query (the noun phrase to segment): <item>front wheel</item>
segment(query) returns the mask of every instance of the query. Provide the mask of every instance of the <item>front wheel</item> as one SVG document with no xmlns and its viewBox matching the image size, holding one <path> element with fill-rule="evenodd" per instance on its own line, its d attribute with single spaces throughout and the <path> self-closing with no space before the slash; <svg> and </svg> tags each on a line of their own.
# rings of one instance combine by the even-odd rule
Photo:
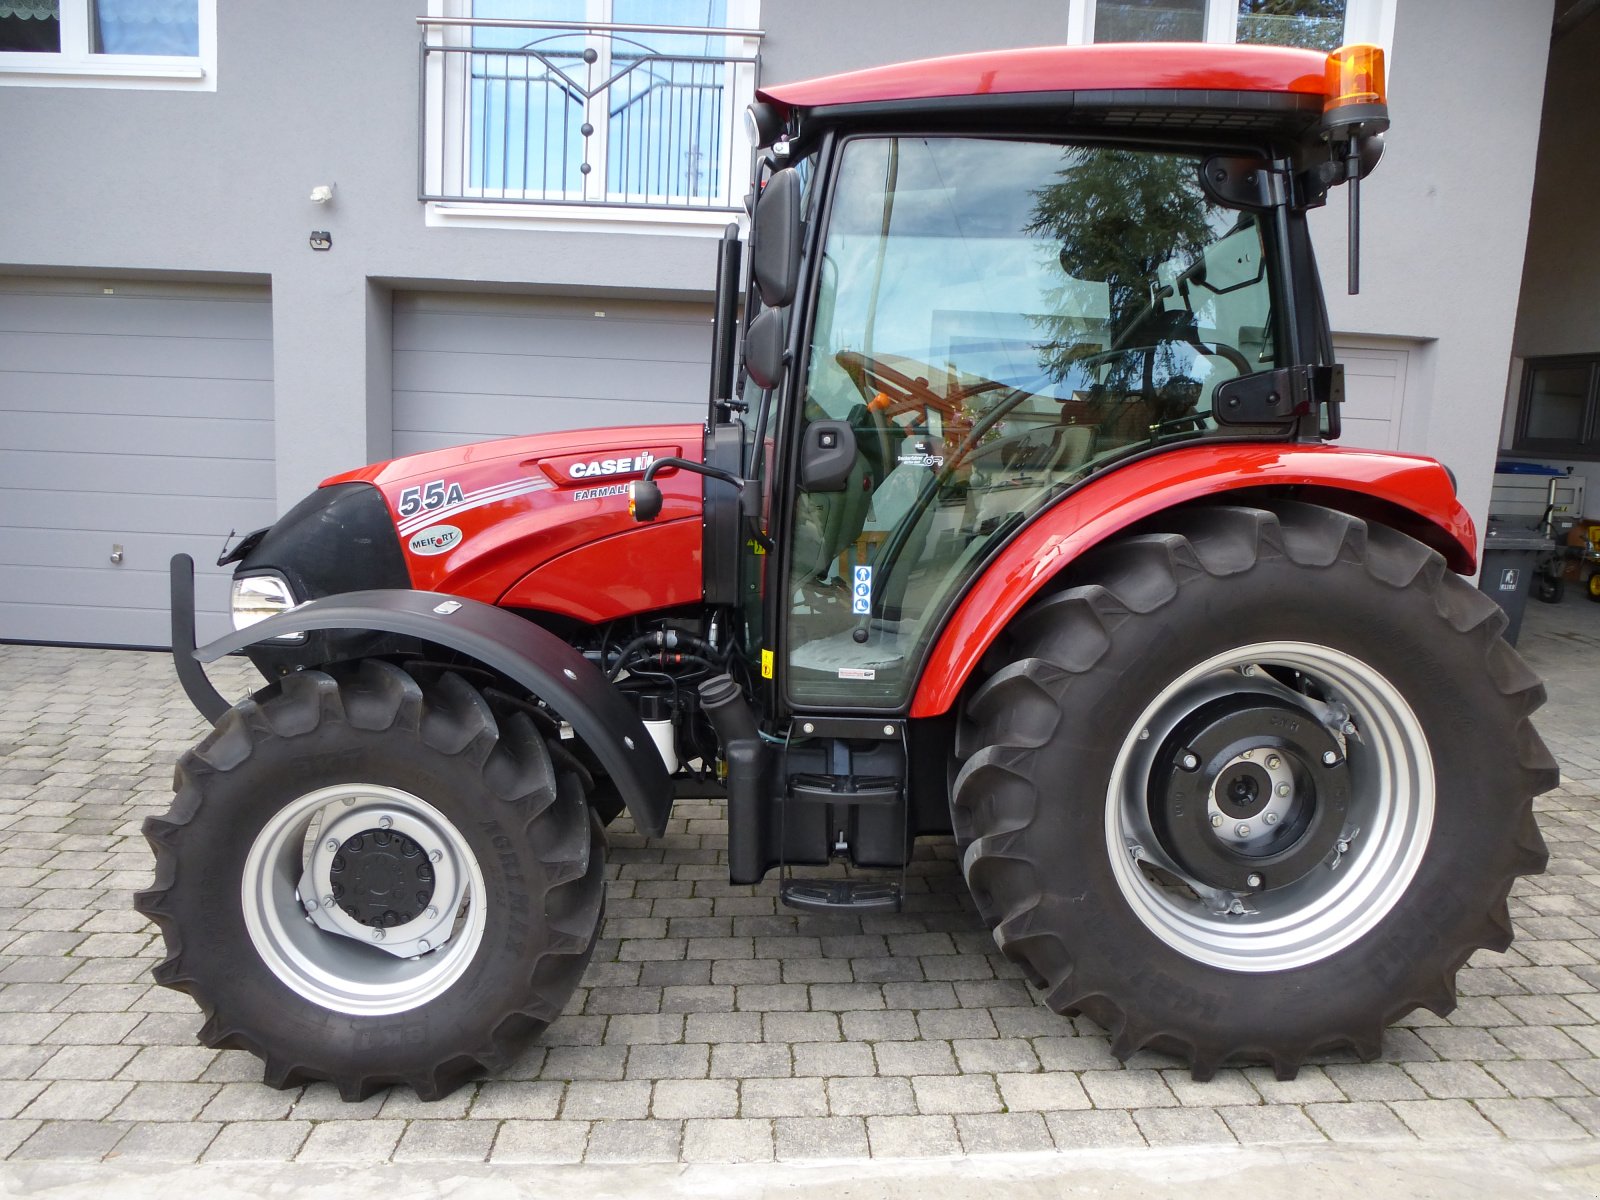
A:
<svg viewBox="0 0 1600 1200">
<path fill-rule="evenodd" d="M 1505 619 L 1496 605 L 1448 572 L 1439 556 L 1404 535 L 1322 508 L 1285 502 L 1272 510 L 1214 506 L 1168 513 L 1162 532 L 1125 537 L 1079 564 L 1071 587 L 1032 606 L 1013 629 L 1014 660 L 983 683 L 967 702 L 953 806 L 968 882 L 1000 945 L 1045 984 L 1053 1008 L 1084 1012 L 1112 1031 L 1119 1056 L 1148 1046 L 1181 1055 L 1203 1079 L 1228 1060 L 1265 1060 L 1285 1077 L 1316 1052 L 1345 1048 L 1375 1056 L 1383 1027 L 1420 1004 L 1441 1013 L 1454 1006 L 1454 974 L 1474 949 L 1509 944 L 1506 897 L 1515 875 L 1541 871 L 1546 855 L 1531 814 L 1531 796 L 1556 784 L 1554 765 L 1526 717 L 1544 698 L 1541 684 L 1499 636 Z"/>
<path fill-rule="evenodd" d="M 555 1019 L 580 979 L 593 948 L 603 903 L 603 841 L 585 803 L 583 770 L 557 747 L 547 746 L 525 713 L 497 716 L 481 694 L 453 673 L 423 683 L 390 663 L 372 660 L 328 671 L 297 672 L 229 711 L 207 738 L 180 760 L 173 809 L 144 826 L 157 858 L 154 886 L 137 897 L 137 907 L 161 926 L 169 956 L 155 971 L 157 981 L 193 995 L 207 1015 L 199 1036 L 206 1045 L 250 1050 L 265 1061 L 265 1082 L 280 1088 L 319 1078 L 333 1081 L 346 1099 L 358 1099 L 389 1083 L 409 1083 L 423 1099 L 439 1098 L 472 1077 L 506 1064 L 517 1043 Z"/>
</svg>

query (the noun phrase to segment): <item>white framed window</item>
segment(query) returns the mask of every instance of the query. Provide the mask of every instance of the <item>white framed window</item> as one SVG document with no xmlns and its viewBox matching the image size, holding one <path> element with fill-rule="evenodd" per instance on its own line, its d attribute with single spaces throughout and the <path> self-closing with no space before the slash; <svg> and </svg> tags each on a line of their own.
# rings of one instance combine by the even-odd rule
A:
<svg viewBox="0 0 1600 1200">
<path fill-rule="evenodd" d="M 445 18 L 424 31 L 421 199 L 428 201 L 428 223 L 539 218 L 721 227 L 747 187 L 748 156 L 739 121 L 754 92 L 759 0 L 430 0 L 430 17 Z"/>
<path fill-rule="evenodd" d="M 214 91 L 216 86 L 216 0 L 0 0 L 0 85 L 28 86 L 145 88 Z"/>
<path fill-rule="evenodd" d="M 1382 46 L 1388 54 L 1392 49 L 1396 0 L 1068 0 L 1069 41 L 1080 44 L 1118 42 L 1191 41 L 1285 45 L 1326 51 L 1346 43 L 1365 42 Z"/>
</svg>

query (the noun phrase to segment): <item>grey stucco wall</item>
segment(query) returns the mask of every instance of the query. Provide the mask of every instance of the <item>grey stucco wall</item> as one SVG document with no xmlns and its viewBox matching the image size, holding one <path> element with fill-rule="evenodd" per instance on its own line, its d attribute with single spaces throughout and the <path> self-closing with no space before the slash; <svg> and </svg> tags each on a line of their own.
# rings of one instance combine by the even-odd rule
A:
<svg viewBox="0 0 1600 1200">
<path fill-rule="evenodd" d="M 1409 394 L 1402 448 L 1435 456 L 1456 471 L 1462 499 L 1480 525 L 1487 515 L 1528 221 L 1552 8 L 1550 0 L 1399 0 L 1389 98 L 1393 123 L 1383 162 L 1363 185 L 1362 291 L 1356 298 L 1346 295 L 1345 198 L 1341 190 L 1312 221 L 1333 328 L 1340 332 L 1420 339 L 1425 379 Z"/>
<path fill-rule="evenodd" d="M 387 453 L 387 286 L 499 284 L 539 289 L 705 295 L 715 266 L 715 241 L 701 237 L 428 228 L 416 197 L 417 15 L 426 8 L 415 0 L 281 0 L 271 3 L 218 3 L 219 83 L 215 93 L 0 87 L 0 118 L 7 132 L 4 150 L 10 219 L 0 223 L 0 269 L 177 271 L 270 279 L 273 288 L 278 500 L 286 508 L 325 476 Z M 307 246 L 311 229 L 330 230 L 334 249 L 320 254 Z M 334 203 L 322 208 L 307 200 L 312 187 L 335 183 Z"/>
<path fill-rule="evenodd" d="M 273 289 L 278 499 L 286 507 L 324 475 L 388 453 L 389 289 L 418 286 L 702 296 L 711 276 L 715 243 L 699 236 L 426 227 L 416 192 L 417 15 L 423 0 L 281 0 L 272 4 L 219 3 L 219 84 L 214 94 L 0 87 L 0 118 L 6 122 L 10 188 L 49 203 L 27 203 L 14 194 L 0 229 L 0 269 L 175 271 L 270 280 Z M 1366 186 L 1363 296 L 1343 296 L 1343 196 L 1315 220 L 1336 330 L 1420 339 L 1424 343 L 1405 425 L 1405 446 L 1437 455 L 1459 472 L 1464 499 L 1480 519 L 1486 507 L 1519 285 L 1552 0 L 1399 0 L 1391 104 L 1396 122 L 1387 159 Z M 765 0 L 763 79 L 776 81 L 925 55 L 1064 40 L 1066 6 L 1051 2 Z M 321 182 L 338 185 L 334 204 L 320 209 L 306 197 Z M 333 251 L 311 252 L 306 237 L 313 227 L 332 231 Z"/>
<path fill-rule="evenodd" d="M 1538 155 L 1538 164 L 1516 330 L 1515 353 L 1522 357 L 1600 351 L 1600 304 L 1596 303 L 1595 279 L 1600 273 L 1600 68 L 1600 16 L 1593 16 L 1552 44 Z"/>
</svg>

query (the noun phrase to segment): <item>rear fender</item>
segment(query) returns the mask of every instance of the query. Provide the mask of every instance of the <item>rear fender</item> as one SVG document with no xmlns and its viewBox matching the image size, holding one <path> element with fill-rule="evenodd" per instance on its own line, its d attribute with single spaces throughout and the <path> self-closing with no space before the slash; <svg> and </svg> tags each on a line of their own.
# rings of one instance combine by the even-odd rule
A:
<svg viewBox="0 0 1600 1200">
<path fill-rule="evenodd" d="M 1457 499 L 1448 472 L 1435 459 L 1322 445 L 1213 444 L 1166 451 L 1129 463 L 1077 488 L 1025 526 L 973 582 L 935 640 L 912 702 L 911 717 L 932 717 L 949 711 L 982 656 L 1014 615 L 1070 564 L 1097 545 L 1145 518 L 1181 505 L 1238 493 L 1238 503 L 1250 503 L 1249 493 L 1289 495 L 1397 527 L 1442 553 L 1453 571 L 1468 574 L 1476 568 L 1476 538 L 1470 516 Z"/>
<path fill-rule="evenodd" d="M 520 616 L 478 601 L 431 592 L 404 590 L 376 590 L 345 593 L 313 600 L 193 650 L 192 598 L 186 631 L 180 628 L 180 573 L 193 565 L 173 560 L 174 652 L 183 686 L 203 713 L 215 721 L 220 700 L 199 667 L 247 646 L 287 633 L 327 629 L 351 629 L 386 632 L 415 638 L 453 650 L 516 681 L 566 720 L 611 778 L 640 831 L 647 836 L 663 835 L 674 789 L 654 743 L 631 706 L 592 664 L 561 639 Z"/>
</svg>

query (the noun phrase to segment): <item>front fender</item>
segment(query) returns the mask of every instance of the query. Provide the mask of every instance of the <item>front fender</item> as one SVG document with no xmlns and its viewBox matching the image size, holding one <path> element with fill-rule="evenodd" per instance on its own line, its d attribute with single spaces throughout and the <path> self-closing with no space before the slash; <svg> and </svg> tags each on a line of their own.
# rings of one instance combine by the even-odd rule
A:
<svg viewBox="0 0 1600 1200">
<path fill-rule="evenodd" d="M 932 717 L 949 711 L 981 657 L 1013 616 L 1072 561 L 1122 530 L 1165 509 L 1232 492 L 1290 493 L 1362 516 L 1396 524 L 1444 554 L 1452 569 L 1466 574 L 1475 569 L 1476 540 L 1470 516 L 1457 499 L 1448 472 L 1435 460 L 1417 456 L 1323 445 L 1212 444 L 1164 451 L 1123 465 L 1072 490 L 1026 525 L 971 584 L 938 634 L 910 706 L 912 717 Z"/>
<path fill-rule="evenodd" d="M 188 652 L 194 663 L 208 663 L 257 642 L 288 633 L 324 629 L 373 630 L 418 638 L 456 651 L 520 683 L 566 720 L 611 778 L 640 832 L 650 837 L 664 834 L 672 797 L 672 784 L 654 743 L 636 713 L 596 667 L 561 639 L 520 616 L 478 601 L 438 593 L 406 590 L 374 590 L 339 594 L 314 600 Z M 182 663 L 185 648 L 178 639 L 178 596 L 174 599 L 174 652 L 186 691 L 200 704 Z M 181 564 L 173 562 L 175 593 Z"/>
</svg>

